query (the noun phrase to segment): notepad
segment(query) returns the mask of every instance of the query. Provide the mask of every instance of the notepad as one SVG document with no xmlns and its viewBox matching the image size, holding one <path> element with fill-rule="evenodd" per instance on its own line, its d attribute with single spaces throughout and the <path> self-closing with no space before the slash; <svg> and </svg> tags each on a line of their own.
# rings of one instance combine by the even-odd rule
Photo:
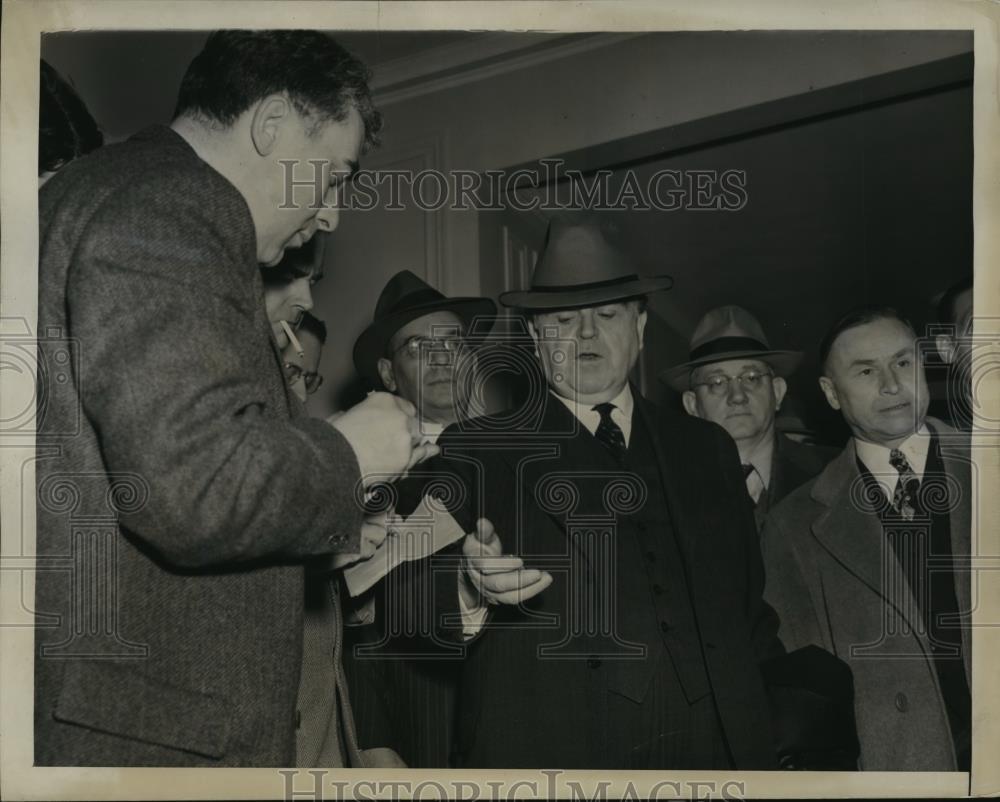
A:
<svg viewBox="0 0 1000 802">
<path fill-rule="evenodd" d="M 402 563 L 425 558 L 462 538 L 466 534 L 450 513 L 440 508 L 438 503 L 431 501 L 425 496 L 414 511 L 404 519 L 390 519 L 386 538 L 370 558 L 345 568 L 343 573 L 348 591 L 352 597 L 356 597 L 371 587 Z"/>
</svg>

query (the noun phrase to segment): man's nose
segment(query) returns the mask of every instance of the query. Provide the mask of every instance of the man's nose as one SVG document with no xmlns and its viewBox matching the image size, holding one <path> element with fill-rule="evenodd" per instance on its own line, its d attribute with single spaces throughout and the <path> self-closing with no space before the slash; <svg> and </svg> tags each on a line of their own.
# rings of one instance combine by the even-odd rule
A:
<svg viewBox="0 0 1000 802">
<path fill-rule="evenodd" d="M 306 311 L 313 309 L 313 300 L 311 292 L 311 286 L 309 278 L 302 278 L 297 280 L 297 286 L 294 299 L 294 304 Z"/>
<path fill-rule="evenodd" d="M 898 378 L 893 370 L 886 370 L 881 372 L 880 383 L 880 391 L 885 394 L 894 395 L 899 392 L 899 383 Z"/>
<path fill-rule="evenodd" d="M 447 367 L 452 364 L 452 354 L 442 348 L 432 348 L 427 350 L 427 364 L 431 366 L 439 366 Z"/>
<path fill-rule="evenodd" d="M 735 378 L 730 380 L 728 386 L 727 399 L 730 404 L 745 404 L 749 400 L 741 381 Z"/>
<path fill-rule="evenodd" d="M 327 233 L 334 231 L 339 226 L 340 199 L 337 193 L 331 189 L 324 197 L 324 202 L 322 207 L 318 211 L 315 217 L 316 228 Z"/>
<path fill-rule="evenodd" d="M 596 334 L 594 312 L 592 309 L 584 309 L 580 312 L 578 332 L 578 336 L 585 339 L 593 338 Z"/>
</svg>

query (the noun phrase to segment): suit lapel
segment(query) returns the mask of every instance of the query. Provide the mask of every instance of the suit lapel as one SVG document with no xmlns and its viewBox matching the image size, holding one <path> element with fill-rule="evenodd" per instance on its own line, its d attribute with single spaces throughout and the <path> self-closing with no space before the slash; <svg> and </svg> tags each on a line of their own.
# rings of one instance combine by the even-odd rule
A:
<svg viewBox="0 0 1000 802">
<path fill-rule="evenodd" d="M 580 486 L 571 482 L 576 499 L 568 504 L 559 503 L 561 499 L 570 499 L 563 491 L 564 486 L 557 487 L 548 483 L 547 477 L 551 474 L 564 474 L 595 470 L 595 453 L 599 460 L 604 452 L 595 452 L 594 446 L 596 442 L 591 434 L 561 401 L 548 392 L 539 430 L 544 436 L 537 440 L 538 449 L 519 449 L 501 452 L 509 467 L 518 478 L 524 500 L 529 499 L 554 522 L 565 537 L 569 532 L 568 520 L 579 508 Z M 610 466 L 611 470 L 617 469 L 611 457 L 607 455 Z M 529 505 L 517 504 L 517 510 L 527 510 Z M 518 531 L 523 531 L 525 521 L 518 521 Z M 574 547 L 580 549 L 582 545 L 572 538 Z M 533 452 L 539 455 L 533 459 L 529 455 Z M 531 446 L 535 441 L 528 441 Z"/>
<path fill-rule="evenodd" d="M 908 581 L 897 567 L 895 555 L 886 539 L 878 514 L 866 500 L 865 486 L 857 467 L 855 446 L 852 439 L 840 455 L 832 461 L 818 477 L 811 496 L 827 508 L 812 524 L 812 532 L 825 549 L 852 574 L 891 605 L 904 618 L 926 647 L 926 640 L 921 622 L 911 616 L 917 609 Z"/>
<path fill-rule="evenodd" d="M 696 557 L 696 551 L 701 540 L 697 535 L 699 528 L 690 524 L 691 511 L 698 506 L 700 484 L 696 482 L 687 482 L 686 477 L 691 475 L 686 466 L 678 463 L 664 449 L 663 442 L 670 442 L 669 431 L 664 430 L 664 423 L 656 420 L 654 415 L 655 407 L 640 395 L 635 387 L 632 387 L 635 400 L 634 416 L 640 417 L 650 435 L 651 443 L 654 452 L 669 513 L 673 524 L 678 545 L 687 570 L 690 587 L 697 587 L 690 574 L 690 568 L 700 564 Z"/>
</svg>

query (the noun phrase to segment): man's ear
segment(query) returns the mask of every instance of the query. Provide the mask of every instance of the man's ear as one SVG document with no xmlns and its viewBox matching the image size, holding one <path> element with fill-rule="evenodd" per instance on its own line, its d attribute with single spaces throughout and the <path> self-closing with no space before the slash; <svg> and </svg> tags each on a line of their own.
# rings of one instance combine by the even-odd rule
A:
<svg viewBox="0 0 1000 802">
<path fill-rule="evenodd" d="M 834 384 L 831 379 L 825 376 L 819 376 L 819 383 L 828 403 L 833 409 L 838 410 L 841 408 L 838 395 Z"/>
<path fill-rule="evenodd" d="M 251 127 L 250 132 L 252 141 L 255 149 L 260 156 L 268 156 L 276 146 L 282 122 L 288 118 L 293 110 L 289 98 L 283 94 L 273 94 L 267 96 L 259 101 L 254 109 L 250 123 Z"/>
<path fill-rule="evenodd" d="M 946 364 L 950 364 L 954 361 L 956 350 L 955 340 L 951 335 L 945 334 L 938 334 L 935 339 L 935 344 L 938 352 L 942 359 Z"/>
<path fill-rule="evenodd" d="M 536 357 L 540 356 L 538 345 L 539 340 L 539 336 L 532 319 L 527 319 L 527 325 L 528 331 L 534 343 L 535 349 L 535 355 Z"/>
<path fill-rule="evenodd" d="M 639 347 L 640 352 L 644 345 L 644 331 L 648 318 L 648 314 L 646 310 L 644 310 L 638 313 L 636 322 Z"/>
<path fill-rule="evenodd" d="M 377 368 L 379 376 L 385 388 L 391 392 L 396 392 L 397 388 L 391 361 L 387 358 L 381 357 L 377 364 Z"/>
<path fill-rule="evenodd" d="M 787 392 L 787 384 L 784 378 L 776 376 L 772 378 L 772 385 L 775 402 L 775 411 L 779 410 L 782 402 Z"/>
<path fill-rule="evenodd" d="M 699 417 L 697 409 L 697 399 L 694 391 L 687 390 L 682 393 L 682 403 L 688 414 L 695 417 Z"/>
</svg>

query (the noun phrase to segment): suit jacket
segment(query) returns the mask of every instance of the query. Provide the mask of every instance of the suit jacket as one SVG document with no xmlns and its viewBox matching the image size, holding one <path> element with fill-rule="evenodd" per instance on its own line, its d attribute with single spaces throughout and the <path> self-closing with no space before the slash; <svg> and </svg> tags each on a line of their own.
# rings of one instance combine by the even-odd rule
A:
<svg viewBox="0 0 1000 802">
<path fill-rule="evenodd" d="M 360 468 L 346 439 L 324 422 L 305 418 L 292 407 L 264 308 L 252 218 L 241 194 L 170 129 L 154 126 L 122 144 L 106 147 L 67 166 L 40 191 L 39 394 L 35 699 L 35 762 L 40 765 L 290 765 L 294 759 L 295 699 L 302 653 L 303 561 L 309 554 L 357 549 L 362 513 L 352 499 Z"/>
<path fill-rule="evenodd" d="M 762 529 L 768 512 L 772 509 L 788 494 L 820 473 L 826 465 L 837 453 L 836 449 L 824 446 L 799 443 L 778 432 L 775 438 L 775 443 L 772 459 L 770 479 L 766 493 L 759 499 L 754 511 L 758 530 Z"/>
<path fill-rule="evenodd" d="M 849 663 L 854 675 L 856 716 L 861 750 L 862 770 L 955 771 L 956 761 L 945 705 L 930 654 L 930 646 L 919 622 L 912 619 L 915 603 L 909 583 L 897 575 L 887 583 L 884 568 L 895 566 L 895 558 L 889 550 L 877 512 L 865 510 L 863 488 L 853 439 L 819 476 L 790 495 L 770 513 L 762 536 L 767 580 L 766 597 L 781 619 L 780 637 L 789 651 L 814 643 Z M 949 497 L 952 553 L 957 558 L 970 556 L 970 468 L 968 447 L 953 440 L 954 431 L 937 420 L 927 419 L 936 432 L 948 438 L 940 442 L 945 471 L 957 492 Z M 968 678 L 971 649 L 969 571 L 956 572 L 956 596 L 961 614 L 965 667 Z"/>
<path fill-rule="evenodd" d="M 618 617 L 619 633 L 624 639 L 652 644 L 645 657 L 617 662 L 612 670 L 600 660 L 546 658 L 539 650 L 559 639 L 558 624 L 570 615 L 566 575 L 553 570 L 554 583 L 522 608 L 499 606 L 485 632 L 470 645 L 460 690 L 459 737 L 465 764 L 472 767 L 608 767 L 609 748 L 622 734 L 607 730 L 605 715 L 611 694 L 644 704 L 654 672 L 665 671 L 660 626 L 644 576 L 623 577 L 616 592 L 629 594 L 630 615 Z M 761 561 L 749 501 L 739 490 L 743 480 L 734 443 L 719 426 L 684 415 L 659 412 L 633 390 L 636 412 L 651 434 L 663 485 L 648 491 L 664 494 L 684 564 L 709 683 L 732 757 L 740 768 L 776 767 L 769 718 L 758 663 L 781 652 L 774 613 L 762 601 Z M 499 418 L 520 421 L 515 431 L 508 425 L 491 434 L 486 423 L 448 429 L 439 441 L 443 456 L 463 467 L 468 498 L 463 525 L 469 529 L 477 516 L 492 520 L 507 552 L 524 557 L 527 566 L 549 567 L 575 554 L 567 524 L 575 492 L 571 486 L 585 464 L 593 438 L 559 401 L 546 394 L 538 412 Z M 444 574 L 438 588 L 455 593 L 454 574 Z M 687 666 L 677 665 L 679 676 L 691 676 Z M 560 485 L 559 475 L 570 475 L 567 487 Z"/>
</svg>

